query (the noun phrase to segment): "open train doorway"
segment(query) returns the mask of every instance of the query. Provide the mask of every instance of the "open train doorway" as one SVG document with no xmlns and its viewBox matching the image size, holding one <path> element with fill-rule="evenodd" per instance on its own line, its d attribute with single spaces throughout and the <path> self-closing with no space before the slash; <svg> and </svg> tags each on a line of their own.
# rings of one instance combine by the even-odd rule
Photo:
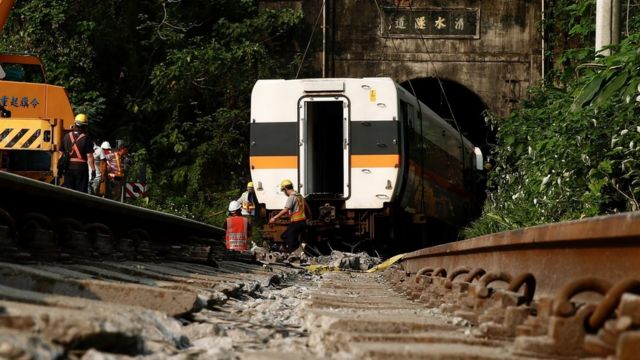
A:
<svg viewBox="0 0 640 360">
<path fill-rule="evenodd" d="M 302 100 L 301 113 L 301 124 L 302 143 L 300 156 L 301 160 L 300 174 L 303 194 L 311 200 L 339 200 L 349 197 L 348 184 L 348 109 L 346 99 L 334 98 L 308 98 Z"/>
</svg>

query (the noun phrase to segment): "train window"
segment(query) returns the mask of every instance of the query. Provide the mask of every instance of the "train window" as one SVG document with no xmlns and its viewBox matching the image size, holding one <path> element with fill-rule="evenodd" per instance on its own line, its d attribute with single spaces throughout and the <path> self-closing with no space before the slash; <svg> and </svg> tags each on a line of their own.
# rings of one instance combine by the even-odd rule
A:
<svg viewBox="0 0 640 360">
<path fill-rule="evenodd" d="M 401 101 L 401 108 L 400 106 L 401 112 L 401 122 L 404 123 L 405 121 L 408 122 L 408 126 L 411 127 L 412 125 L 411 119 L 408 118 L 408 105 L 405 101 Z"/>
<path fill-rule="evenodd" d="M 343 113 L 344 105 L 343 101 L 306 101 L 305 106 L 305 137 L 306 141 L 305 158 L 305 194 L 314 198 L 344 198 L 344 159 L 343 155 L 344 143 L 343 125 L 344 117 Z"/>
</svg>

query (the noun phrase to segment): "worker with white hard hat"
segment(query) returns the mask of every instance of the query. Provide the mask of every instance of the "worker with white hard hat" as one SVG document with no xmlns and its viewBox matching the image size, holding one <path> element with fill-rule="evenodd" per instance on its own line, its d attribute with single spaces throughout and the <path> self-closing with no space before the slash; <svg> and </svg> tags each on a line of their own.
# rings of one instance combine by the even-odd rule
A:
<svg viewBox="0 0 640 360">
<path fill-rule="evenodd" d="M 226 241 L 226 248 L 230 250 L 241 251 L 248 251 L 248 241 L 251 235 L 251 226 L 247 218 L 241 215 L 241 210 L 242 206 L 240 202 L 234 200 L 229 203 L 228 210 L 230 215 L 225 221 L 223 227 L 226 231 L 225 239 Z"/>
<path fill-rule="evenodd" d="M 99 141 L 93 145 L 94 150 L 93 154 L 96 174 L 93 178 L 89 183 L 89 193 L 94 195 L 103 197 L 105 195 L 104 182 L 104 173 L 106 169 L 105 159 L 103 147 L 106 142 L 103 142 L 101 146 L 98 146 Z"/>
<path fill-rule="evenodd" d="M 108 198 L 118 201 L 124 201 L 125 171 L 126 164 L 131 161 L 126 157 L 127 151 L 127 147 L 121 146 L 116 150 L 112 149 L 111 145 L 108 141 L 104 141 L 101 145 L 106 163 L 106 171 L 103 175 L 107 184 L 106 188 L 107 188 L 106 194 Z"/>
</svg>

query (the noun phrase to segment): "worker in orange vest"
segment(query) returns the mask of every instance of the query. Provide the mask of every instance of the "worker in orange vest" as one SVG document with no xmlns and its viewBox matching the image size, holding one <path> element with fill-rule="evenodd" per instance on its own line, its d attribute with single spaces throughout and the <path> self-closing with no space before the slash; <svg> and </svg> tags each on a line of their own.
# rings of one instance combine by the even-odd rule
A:
<svg viewBox="0 0 640 360">
<path fill-rule="evenodd" d="M 254 189 L 253 182 L 248 182 L 247 187 L 247 191 L 244 192 L 237 201 L 240 202 L 242 207 L 241 212 L 242 215 L 249 218 L 250 222 L 251 222 L 257 219 L 256 207 L 258 202 Z"/>
<path fill-rule="evenodd" d="M 242 205 L 236 200 L 230 202 L 228 209 L 230 216 L 225 221 L 223 227 L 226 231 L 225 241 L 226 239 L 226 248 L 230 250 L 241 251 L 248 251 L 248 241 L 251 235 L 251 226 L 247 218 L 241 215 L 241 211 Z"/>
<path fill-rule="evenodd" d="M 296 250 L 300 244 L 299 236 L 305 229 L 307 219 L 311 220 L 311 214 L 310 210 L 301 194 L 294 190 L 293 184 L 290 180 L 286 179 L 281 182 L 280 187 L 281 191 L 287 196 L 287 200 L 283 209 L 269 220 L 269 223 L 273 223 L 279 218 L 288 214 L 290 218 L 290 223 L 280 238 L 286 243 L 286 250 L 289 252 Z"/>
<path fill-rule="evenodd" d="M 124 201 L 123 196 L 123 192 L 125 172 L 124 169 L 126 160 L 125 157 L 127 153 L 127 149 L 123 147 L 115 151 L 113 151 L 109 142 L 105 141 L 101 146 L 104 158 L 106 160 L 107 168 L 106 175 L 102 175 L 108 183 L 107 189 L 108 197 L 117 201 Z"/>
</svg>

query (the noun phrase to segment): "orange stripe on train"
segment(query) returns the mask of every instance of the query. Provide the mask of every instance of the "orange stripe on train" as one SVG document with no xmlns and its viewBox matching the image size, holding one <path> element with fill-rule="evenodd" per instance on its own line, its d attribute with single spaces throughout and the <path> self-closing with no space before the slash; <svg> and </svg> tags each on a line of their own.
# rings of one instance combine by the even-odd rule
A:
<svg viewBox="0 0 640 360">
<path fill-rule="evenodd" d="M 398 154 L 386 154 L 382 155 L 351 155 L 351 167 L 363 168 L 390 167 L 395 168 L 399 167 L 400 158 Z M 254 169 L 292 168 L 297 168 L 298 164 L 298 156 L 252 156 L 250 159 L 251 168 Z"/>
<path fill-rule="evenodd" d="M 400 163 L 400 156 L 397 154 L 386 154 L 382 155 L 351 155 L 351 167 L 356 168 L 366 168 L 385 167 L 389 167 L 398 168 Z"/>
<path fill-rule="evenodd" d="M 298 165 L 298 156 L 251 156 L 250 159 L 250 163 L 251 169 L 266 169 L 283 168 L 281 169 L 290 168 L 297 169 Z"/>
</svg>

